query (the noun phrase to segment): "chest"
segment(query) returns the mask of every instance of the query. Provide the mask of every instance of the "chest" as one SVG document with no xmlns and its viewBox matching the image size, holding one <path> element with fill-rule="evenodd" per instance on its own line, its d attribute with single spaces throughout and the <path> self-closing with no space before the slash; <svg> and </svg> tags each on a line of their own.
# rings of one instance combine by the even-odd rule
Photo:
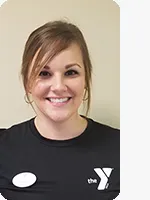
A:
<svg viewBox="0 0 150 200">
<path fill-rule="evenodd" d="M 119 190 L 119 164 L 115 157 L 112 157 L 110 152 L 86 149 L 62 148 L 45 148 L 41 150 L 36 148 L 36 149 L 29 148 L 22 151 L 15 151 L 9 152 L 4 160 L 1 171 L 1 177 L 3 177 L 0 184 L 4 191 L 7 197 L 11 197 L 14 195 L 15 199 L 19 198 L 23 200 L 28 199 L 36 200 L 45 198 L 49 199 L 50 195 L 54 200 L 59 199 L 63 196 L 65 200 L 66 199 L 84 199 L 82 198 L 91 199 L 98 199 L 103 196 L 104 197 L 109 197 L 109 195 L 113 195 L 114 191 Z"/>
</svg>

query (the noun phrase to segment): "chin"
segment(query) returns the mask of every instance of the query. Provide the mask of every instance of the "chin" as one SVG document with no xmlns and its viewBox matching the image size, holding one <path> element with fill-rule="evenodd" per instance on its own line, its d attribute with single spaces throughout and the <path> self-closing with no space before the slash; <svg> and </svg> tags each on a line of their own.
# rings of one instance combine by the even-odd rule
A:
<svg viewBox="0 0 150 200">
<path fill-rule="evenodd" d="M 56 113 L 56 114 L 47 115 L 48 118 L 52 121 L 57 122 L 55 123 L 59 122 L 62 123 L 60 122 L 64 122 L 68 120 L 72 115 L 71 113 L 69 114 L 70 113 L 63 114 L 65 113 L 60 114 Z"/>
</svg>

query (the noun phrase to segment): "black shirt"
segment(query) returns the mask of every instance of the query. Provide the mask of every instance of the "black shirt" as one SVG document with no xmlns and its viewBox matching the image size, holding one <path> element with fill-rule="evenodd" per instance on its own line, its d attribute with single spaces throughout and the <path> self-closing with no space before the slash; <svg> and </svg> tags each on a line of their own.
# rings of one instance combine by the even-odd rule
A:
<svg viewBox="0 0 150 200">
<path fill-rule="evenodd" d="M 86 129 L 80 136 L 70 139 L 61 141 L 48 139 L 42 136 L 35 127 L 34 118 L 30 119 L 30 120 L 14 125 L 1 133 L 0 136 L 0 193 L 8 200 L 78 200 L 113 200 L 119 195 L 120 185 L 120 137 L 119 130 L 99 123 L 87 117 L 88 125 Z"/>
</svg>

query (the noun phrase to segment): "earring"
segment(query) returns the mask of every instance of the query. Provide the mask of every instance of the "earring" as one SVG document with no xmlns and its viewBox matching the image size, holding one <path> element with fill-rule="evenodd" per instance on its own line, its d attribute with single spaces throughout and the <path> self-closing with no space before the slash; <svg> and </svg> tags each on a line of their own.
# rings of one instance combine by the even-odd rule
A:
<svg viewBox="0 0 150 200">
<path fill-rule="evenodd" d="M 88 96 L 87 98 L 83 98 L 83 101 L 87 101 L 88 100 Z"/>
<path fill-rule="evenodd" d="M 27 92 L 24 96 L 24 99 L 27 104 L 32 104 L 33 103 L 33 99 L 32 101 L 29 101 L 27 97 Z"/>
</svg>

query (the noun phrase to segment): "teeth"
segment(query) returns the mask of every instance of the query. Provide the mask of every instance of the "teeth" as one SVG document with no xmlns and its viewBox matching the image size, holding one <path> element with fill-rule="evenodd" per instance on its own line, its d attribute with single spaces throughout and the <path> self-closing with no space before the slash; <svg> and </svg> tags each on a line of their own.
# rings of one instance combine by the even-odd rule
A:
<svg viewBox="0 0 150 200">
<path fill-rule="evenodd" d="M 65 102 L 69 100 L 69 98 L 64 98 L 58 99 L 50 98 L 48 99 L 52 102 L 58 103 L 61 102 L 59 103 Z"/>
</svg>

